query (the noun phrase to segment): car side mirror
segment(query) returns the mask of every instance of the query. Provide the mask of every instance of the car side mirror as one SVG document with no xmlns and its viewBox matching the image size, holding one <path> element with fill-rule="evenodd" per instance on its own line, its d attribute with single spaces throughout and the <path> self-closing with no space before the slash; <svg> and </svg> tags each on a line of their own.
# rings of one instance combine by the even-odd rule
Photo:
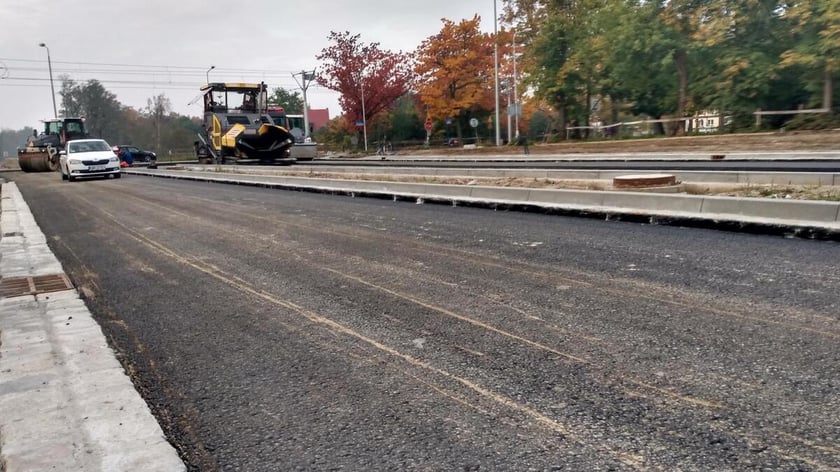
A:
<svg viewBox="0 0 840 472">
<path fill-rule="evenodd" d="M 60 150 L 59 153 L 59 155 L 66 155 L 66 151 L 64 150 Z"/>
</svg>

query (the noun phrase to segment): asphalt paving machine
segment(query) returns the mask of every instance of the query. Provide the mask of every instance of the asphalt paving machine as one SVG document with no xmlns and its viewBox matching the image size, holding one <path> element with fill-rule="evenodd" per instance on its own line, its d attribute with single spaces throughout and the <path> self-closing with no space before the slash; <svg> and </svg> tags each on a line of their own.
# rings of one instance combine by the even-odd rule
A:
<svg viewBox="0 0 840 472">
<path fill-rule="evenodd" d="M 204 107 L 203 128 L 194 144 L 197 159 L 203 163 L 216 163 L 237 162 L 245 160 L 257 160 L 262 163 L 277 164 L 290 164 L 294 162 L 290 152 L 295 137 L 284 127 L 274 123 L 267 111 L 267 89 L 265 83 L 254 84 L 248 83 L 211 83 L 201 87 Z"/>
<path fill-rule="evenodd" d="M 59 169 L 59 152 L 69 140 L 88 138 L 82 118 L 57 118 L 44 121 L 43 131 L 39 134 L 34 134 L 28 140 L 26 146 L 17 150 L 19 166 L 25 172 L 53 172 Z"/>
</svg>

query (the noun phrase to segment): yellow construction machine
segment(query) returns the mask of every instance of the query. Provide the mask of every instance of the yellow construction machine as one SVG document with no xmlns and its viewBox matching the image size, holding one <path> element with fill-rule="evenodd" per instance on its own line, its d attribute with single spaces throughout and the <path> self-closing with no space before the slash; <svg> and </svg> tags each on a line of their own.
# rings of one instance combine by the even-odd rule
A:
<svg viewBox="0 0 840 472">
<path fill-rule="evenodd" d="M 289 164 L 295 162 L 290 156 L 290 150 L 294 143 L 294 138 L 285 127 L 275 124 L 267 112 L 267 89 L 265 84 L 235 83 L 211 83 L 201 87 L 204 106 L 204 115 L 203 128 L 194 144 L 197 160 L 204 163 L 216 163 L 237 162 L 245 160 L 257 160 L 262 163 Z"/>
</svg>

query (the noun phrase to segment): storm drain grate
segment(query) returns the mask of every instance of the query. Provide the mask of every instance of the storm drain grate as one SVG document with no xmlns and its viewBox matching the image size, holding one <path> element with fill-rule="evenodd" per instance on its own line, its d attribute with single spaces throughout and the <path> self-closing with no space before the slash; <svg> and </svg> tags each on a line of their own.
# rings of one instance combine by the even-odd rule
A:
<svg viewBox="0 0 840 472">
<path fill-rule="evenodd" d="M 48 275 L 7 278 L 0 280 L 0 296 L 5 297 L 13 297 L 60 291 L 72 289 L 73 286 L 68 277 L 63 274 L 52 274 Z"/>
</svg>

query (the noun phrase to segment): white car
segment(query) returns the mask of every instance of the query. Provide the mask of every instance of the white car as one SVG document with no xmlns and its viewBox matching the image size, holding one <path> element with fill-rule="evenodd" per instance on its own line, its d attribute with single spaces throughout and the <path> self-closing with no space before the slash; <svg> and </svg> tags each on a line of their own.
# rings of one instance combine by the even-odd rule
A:
<svg viewBox="0 0 840 472">
<path fill-rule="evenodd" d="M 60 151 L 60 170 L 63 180 L 73 181 L 80 177 L 107 177 L 121 178 L 119 159 L 107 142 L 101 139 L 80 139 L 68 141 L 64 149 Z"/>
</svg>

